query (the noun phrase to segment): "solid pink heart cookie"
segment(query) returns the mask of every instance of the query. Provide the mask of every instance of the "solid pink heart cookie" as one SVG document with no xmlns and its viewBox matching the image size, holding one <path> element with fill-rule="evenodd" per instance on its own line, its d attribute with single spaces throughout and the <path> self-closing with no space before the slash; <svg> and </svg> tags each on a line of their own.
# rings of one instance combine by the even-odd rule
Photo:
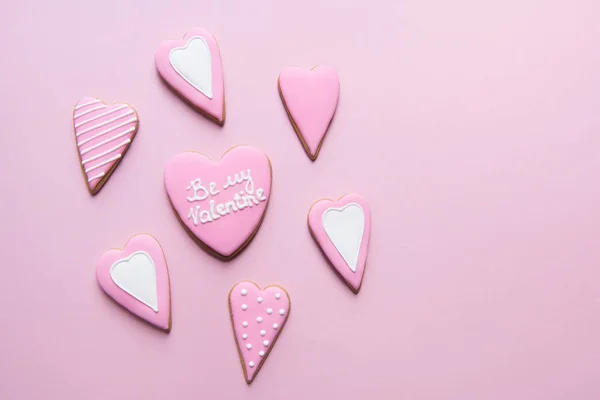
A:
<svg viewBox="0 0 600 400">
<path fill-rule="evenodd" d="M 344 196 L 337 201 L 326 199 L 319 200 L 310 207 L 308 218 L 308 227 L 313 237 L 334 268 L 345 281 L 354 293 L 358 293 L 361 286 L 366 264 L 371 226 L 371 217 L 369 205 L 363 197 L 357 194 L 350 194 Z"/>
<path fill-rule="evenodd" d="M 171 314 L 170 285 L 167 265 L 162 248 L 156 239 L 148 234 L 138 234 L 129 240 L 123 249 L 113 249 L 106 252 L 98 261 L 96 271 L 97 279 L 104 292 L 119 304 L 134 314 L 159 328 L 168 332 L 171 330 Z"/>
<path fill-rule="evenodd" d="M 340 86 L 338 74 L 333 67 L 325 66 L 318 66 L 309 71 L 294 67 L 283 70 L 280 74 L 278 80 L 279 92 L 290 120 L 308 156 L 314 161 L 318 156 L 323 140 L 328 129 L 336 109 L 339 96 Z"/>
<path fill-rule="evenodd" d="M 229 307 L 234 334 L 246 382 L 250 384 L 264 363 L 284 327 L 290 313 L 291 302 L 288 294 L 281 286 L 271 285 L 262 290 L 254 283 L 249 281 L 243 281 L 234 286 L 229 293 Z"/>
<path fill-rule="evenodd" d="M 135 110 L 127 104 L 121 103 L 107 105 L 99 99 L 91 97 L 85 97 L 74 106 L 73 120 L 75 133 L 75 138 L 82 170 L 84 174 L 90 193 L 94 195 L 101 189 L 117 166 L 128 149 L 138 129 L 139 119 Z"/>
<path fill-rule="evenodd" d="M 216 255 L 226 259 L 234 257 L 249 243 L 261 224 L 269 201 L 271 190 L 271 164 L 265 153 L 253 147 L 247 146 L 238 146 L 227 151 L 219 161 L 213 161 L 203 154 L 192 152 L 181 153 L 172 158 L 167 164 L 164 177 L 166 190 L 173 207 L 189 233 Z"/>
<path fill-rule="evenodd" d="M 224 84 L 221 54 L 216 40 L 206 29 L 196 28 L 186 33 L 183 40 L 169 40 L 161 43 L 155 55 L 155 62 L 157 70 L 166 83 L 170 85 L 177 93 L 220 125 L 224 125 L 225 117 Z"/>
</svg>

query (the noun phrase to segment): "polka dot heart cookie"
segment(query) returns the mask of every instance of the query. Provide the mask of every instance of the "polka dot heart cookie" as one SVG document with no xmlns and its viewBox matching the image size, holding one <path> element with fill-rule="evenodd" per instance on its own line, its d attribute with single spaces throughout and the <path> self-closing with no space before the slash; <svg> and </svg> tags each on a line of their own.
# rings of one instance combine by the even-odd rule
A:
<svg viewBox="0 0 600 400">
<path fill-rule="evenodd" d="M 234 334 L 246 382 L 250 384 L 266 360 L 281 332 L 289 316 L 291 304 L 288 293 L 282 287 L 275 285 L 268 286 L 262 291 L 255 283 L 248 281 L 243 281 L 234 286 L 229 293 L 229 307 Z"/>
</svg>

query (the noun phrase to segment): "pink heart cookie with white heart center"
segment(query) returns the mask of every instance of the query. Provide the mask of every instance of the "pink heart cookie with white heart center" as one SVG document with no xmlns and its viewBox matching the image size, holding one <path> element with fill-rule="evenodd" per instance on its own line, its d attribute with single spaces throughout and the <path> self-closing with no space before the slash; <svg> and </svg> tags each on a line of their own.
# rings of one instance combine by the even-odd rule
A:
<svg viewBox="0 0 600 400">
<path fill-rule="evenodd" d="M 371 226 L 371 218 L 370 207 L 364 198 L 357 194 L 349 194 L 336 201 L 325 199 L 320 200 L 313 204 L 309 211 L 308 218 L 308 227 L 313 237 L 331 264 L 355 294 L 360 290 L 364 274 L 368 250 Z"/>
<path fill-rule="evenodd" d="M 253 147 L 247 146 L 238 146 L 227 151 L 219 161 L 213 161 L 203 154 L 192 152 L 181 153 L 172 158 L 167 164 L 164 177 L 166 190 L 173 207 L 187 230 L 213 253 L 225 259 L 233 258 L 249 243 L 261 224 L 269 201 L 271 190 L 271 164 L 265 153 Z"/>
<path fill-rule="evenodd" d="M 206 29 L 196 28 L 186 33 L 183 40 L 169 40 L 161 43 L 155 55 L 155 62 L 157 70 L 166 83 L 170 85 L 175 91 L 190 103 L 206 114 L 210 118 L 222 126 L 225 120 L 224 84 L 221 54 L 216 40 Z"/>
<path fill-rule="evenodd" d="M 106 105 L 99 98 L 87 97 L 75 104 L 73 116 L 75 136 L 80 162 L 90 192 L 93 196 L 101 189 L 124 156 L 137 132 L 139 124 L 139 119 L 135 110 L 127 104 L 121 103 Z"/>
<path fill-rule="evenodd" d="M 229 306 L 234 334 L 245 378 L 248 384 L 252 382 L 269 355 L 289 316 L 291 304 L 288 293 L 282 288 L 276 285 L 267 286 L 263 291 L 254 282 L 244 281 L 234 286 L 229 293 Z"/>
<path fill-rule="evenodd" d="M 113 249 L 106 252 L 97 263 L 96 274 L 98 282 L 106 294 L 119 304 L 137 316 L 157 327 L 168 332 L 171 328 L 171 309 L 169 276 L 165 257 L 161 246 L 153 236 L 146 234 L 138 234 L 129 240 L 123 249 Z"/>
<path fill-rule="evenodd" d="M 324 138 L 335 112 L 339 98 L 340 84 L 338 75 L 334 67 L 324 66 L 318 66 L 309 71 L 299 68 L 288 68 L 281 72 L 278 79 L 278 86 L 280 95 L 294 129 L 302 143 L 307 154 L 313 161 L 317 158 Z"/>
</svg>

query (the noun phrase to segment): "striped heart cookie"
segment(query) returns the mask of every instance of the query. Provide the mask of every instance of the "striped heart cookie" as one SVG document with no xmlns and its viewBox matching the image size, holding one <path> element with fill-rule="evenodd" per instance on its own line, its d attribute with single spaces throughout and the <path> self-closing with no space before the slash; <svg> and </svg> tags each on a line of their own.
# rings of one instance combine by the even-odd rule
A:
<svg viewBox="0 0 600 400">
<path fill-rule="evenodd" d="M 81 166 L 91 194 L 95 195 L 106 182 L 124 155 L 138 130 L 139 119 L 135 110 L 127 104 L 119 103 L 111 105 L 106 105 L 99 98 L 87 97 L 81 100 L 75 105 L 73 116 L 75 135 Z"/>
</svg>

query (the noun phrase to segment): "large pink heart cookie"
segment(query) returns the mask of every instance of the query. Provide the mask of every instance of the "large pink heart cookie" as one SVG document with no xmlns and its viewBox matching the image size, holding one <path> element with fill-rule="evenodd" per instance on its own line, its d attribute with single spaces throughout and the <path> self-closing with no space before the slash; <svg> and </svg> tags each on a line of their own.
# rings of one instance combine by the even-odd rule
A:
<svg viewBox="0 0 600 400">
<path fill-rule="evenodd" d="M 279 92 L 293 127 L 302 143 L 307 154 L 313 161 L 317 158 L 324 138 L 335 112 L 339 96 L 340 86 L 338 74 L 333 67 L 325 66 L 318 66 L 309 71 L 294 67 L 286 69 L 280 73 L 278 81 Z"/>
<path fill-rule="evenodd" d="M 357 194 L 349 194 L 336 201 L 325 199 L 320 200 L 313 204 L 308 215 L 308 226 L 312 235 L 334 268 L 345 281 L 354 293 L 358 293 L 361 286 L 366 264 L 371 226 L 371 217 L 369 205 L 363 197 Z"/>
<path fill-rule="evenodd" d="M 139 119 L 135 110 L 127 104 L 121 103 L 106 105 L 99 99 L 91 97 L 85 97 L 75 105 L 73 116 L 76 142 L 81 166 L 90 192 L 93 196 L 102 188 L 125 154 L 138 130 Z"/>
<path fill-rule="evenodd" d="M 243 281 L 234 286 L 229 293 L 229 306 L 234 334 L 245 378 L 248 384 L 251 383 L 269 355 L 289 316 L 291 304 L 288 293 L 282 288 L 276 285 L 271 285 L 262 290 L 253 282 Z"/>
<path fill-rule="evenodd" d="M 171 328 L 171 309 L 169 276 L 166 261 L 161 246 L 153 236 L 146 234 L 138 234 L 129 240 L 123 249 L 113 249 L 106 252 L 97 263 L 96 273 L 98 282 L 106 294 L 132 313 L 161 329 L 169 332 Z"/>
<path fill-rule="evenodd" d="M 220 52 L 215 38 L 206 29 L 196 28 L 186 33 L 183 40 L 171 40 L 162 42 L 155 55 L 156 68 L 163 79 L 179 94 L 190 103 L 202 111 L 209 117 L 222 126 L 225 120 L 224 85 L 222 64 Z"/>
<path fill-rule="evenodd" d="M 167 164 L 164 177 L 166 190 L 170 200 L 181 221 L 190 233 L 215 254 L 226 259 L 234 257 L 247 245 L 258 229 L 263 219 L 271 193 L 271 164 L 266 154 L 256 148 L 248 146 L 238 146 L 227 151 L 219 162 L 215 162 L 202 154 L 194 152 L 181 153 L 172 158 Z"/>
</svg>

